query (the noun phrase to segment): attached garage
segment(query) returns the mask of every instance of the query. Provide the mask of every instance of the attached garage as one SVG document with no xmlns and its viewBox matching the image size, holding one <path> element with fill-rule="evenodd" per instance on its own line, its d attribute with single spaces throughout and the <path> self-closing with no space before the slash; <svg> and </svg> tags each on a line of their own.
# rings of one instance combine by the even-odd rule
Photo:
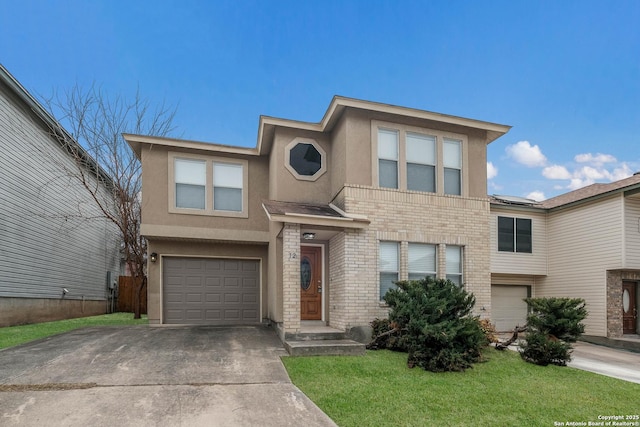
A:
<svg viewBox="0 0 640 427">
<path fill-rule="evenodd" d="M 526 319 L 528 311 L 528 307 L 526 302 L 522 300 L 530 295 L 530 286 L 524 286 L 492 285 L 491 301 L 492 305 L 492 321 L 496 326 L 497 331 L 512 331 L 515 326 L 524 326 L 526 323 Z"/>
<path fill-rule="evenodd" d="M 163 273 L 163 324 L 192 324 L 215 325 L 255 324 L 260 322 L 260 260 L 210 258 L 164 257 L 162 261 Z"/>
</svg>

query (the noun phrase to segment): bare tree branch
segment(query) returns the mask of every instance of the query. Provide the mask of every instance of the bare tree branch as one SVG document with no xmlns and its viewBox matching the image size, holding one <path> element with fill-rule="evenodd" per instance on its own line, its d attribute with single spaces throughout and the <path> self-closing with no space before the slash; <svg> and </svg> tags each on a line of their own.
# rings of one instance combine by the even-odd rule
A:
<svg viewBox="0 0 640 427">
<path fill-rule="evenodd" d="M 55 94 L 43 102 L 51 113 L 57 113 L 61 120 L 50 128 L 50 132 L 75 161 L 76 168 L 64 167 L 64 173 L 81 185 L 94 201 L 102 217 L 116 225 L 120 232 L 125 260 L 132 275 L 137 278 L 138 287 L 134 303 L 136 319 L 140 317 L 140 294 L 146 284 L 146 262 L 147 242 L 140 234 L 141 208 L 141 164 L 123 138 L 122 133 L 129 133 L 158 136 L 167 136 L 175 130 L 173 123 L 176 109 L 168 108 L 163 102 L 156 110 L 151 110 L 149 101 L 141 96 L 138 88 L 132 100 L 118 96 L 110 97 L 94 84 L 86 90 L 77 84 L 69 90 Z M 78 215 L 82 217 L 83 213 L 79 208 Z"/>
</svg>

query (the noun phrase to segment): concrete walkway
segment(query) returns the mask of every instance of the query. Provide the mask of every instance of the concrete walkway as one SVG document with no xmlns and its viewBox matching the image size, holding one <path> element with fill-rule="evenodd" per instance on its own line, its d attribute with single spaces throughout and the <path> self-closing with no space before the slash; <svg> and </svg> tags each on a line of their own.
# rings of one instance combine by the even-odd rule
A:
<svg viewBox="0 0 640 427">
<path fill-rule="evenodd" d="M 0 425 L 5 426 L 227 426 L 335 426 L 334 422 L 292 384 L 280 360 L 286 353 L 275 333 L 267 327 L 198 327 L 154 328 L 134 326 L 128 327 L 86 328 L 0 351 Z"/>
</svg>

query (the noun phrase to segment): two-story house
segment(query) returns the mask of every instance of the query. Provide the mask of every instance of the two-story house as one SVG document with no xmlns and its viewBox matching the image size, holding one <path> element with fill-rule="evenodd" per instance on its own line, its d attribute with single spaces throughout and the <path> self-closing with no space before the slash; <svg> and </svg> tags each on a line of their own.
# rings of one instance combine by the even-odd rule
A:
<svg viewBox="0 0 640 427">
<path fill-rule="evenodd" d="M 143 188 L 142 234 L 148 239 L 150 252 L 148 315 L 151 324 L 249 324 L 269 321 L 275 325 L 282 339 L 302 333 L 308 325 L 322 324 L 344 331 L 365 326 L 376 317 L 385 317 L 387 309 L 381 298 L 394 281 L 431 275 L 456 281 L 475 294 L 477 313 L 490 317 L 491 287 L 489 240 L 490 204 L 487 195 L 486 146 L 509 130 L 510 126 L 401 107 L 335 96 L 319 124 L 261 116 L 256 148 L 248 148 L 128 134 L 125 138 L 142 162 Z"/>
<path fill-rule="evenodd" d="M 516 324 L 524 325 L 528 307 L 521 299 L 528 296 L 541 297 L 565 297 L 584 298 L 587 304 L 588 316 L 585 321 L 587 335 L 615 338 L 628 334 L 637 334 L 640 329 L 637 313 L 639 301 L 638 285 L 640 279 L 640 174 L 608 184 L 594 184 L 538 203 L 517 198 L 494 196 L 491 201 L 491 237 L 492 317 L 499 330 L 511 330 Z"/>
</svg>

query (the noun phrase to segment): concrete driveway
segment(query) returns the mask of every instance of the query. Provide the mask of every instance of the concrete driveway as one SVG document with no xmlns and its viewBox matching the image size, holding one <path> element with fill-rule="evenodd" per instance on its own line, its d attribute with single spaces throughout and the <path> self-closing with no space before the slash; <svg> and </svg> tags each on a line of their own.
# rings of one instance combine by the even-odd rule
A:
<svg viewBox="0 0 640 427">
<path fill-rule="evenodd" d="M 43 426 L 255 426 L 336 426 L 333 422 L 291 382 L 280 360 L 286 353 L 274 332 L 266 327 L 160 327 L 133 326 L 125 327 L 86 328 L 0 351 L 0 425 Z"/>
</svg>

